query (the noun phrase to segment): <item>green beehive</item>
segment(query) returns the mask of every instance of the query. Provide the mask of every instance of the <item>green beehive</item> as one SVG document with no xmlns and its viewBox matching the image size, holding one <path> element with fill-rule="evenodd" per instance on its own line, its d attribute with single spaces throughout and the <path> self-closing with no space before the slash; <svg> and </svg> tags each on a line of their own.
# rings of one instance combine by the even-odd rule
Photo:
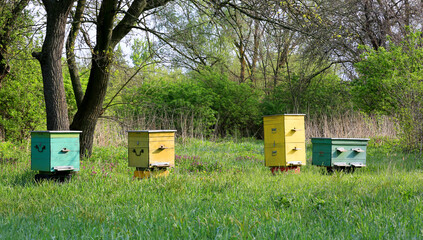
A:
<svg viewBox="0 0 423 240">
<path fill-rule="evenodd" d="M 68 172 L 79 171 L 80 165 L 80 147 L 79 138 L 81 131 L 33 131 L 31 134 L 31 170 L 37 170 L 45 173 Z"/>
<path fill-rule="evenodd" d="M 366 162 L 367 142 L 370 140 L 366 138 L 312 138 L 311 141 L 313 146 L 312 149 L 312 165 L 327 167 L 329 172 L 330 170 L 337 169 L 353 170 L 356 168 L 366 167 Z"/>
</svg>

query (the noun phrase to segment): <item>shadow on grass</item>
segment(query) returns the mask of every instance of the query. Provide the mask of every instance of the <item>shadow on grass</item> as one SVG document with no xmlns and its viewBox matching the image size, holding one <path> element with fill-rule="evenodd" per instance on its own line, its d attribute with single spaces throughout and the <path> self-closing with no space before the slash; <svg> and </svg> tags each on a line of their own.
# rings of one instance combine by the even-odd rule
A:
<svg viewBox="0 0 423 240">
<path fill-rule="evenodd" d="M 32 186 L 36 184 L 34 177 L 35 176 L 35 172 L 30 170 L 27 170 L 21 174 L 18 174 L 14 176 L 9 183 L 13 186 Z"/>
<path fill-rule="evenodd" d="M 16 186 L 20 186 L 24 187 L 29 186 L 36 186 L 43 182 L 44 181 L 49 181 L 61 184 L 71 181 L 72 176 L 70 175 L 57 175 L 45 176 L 38 174 L 35 172 L 31 170 L 27 170 L 22 174 L 17 175 L 13 178 L 11 180 L 8 185 Z"/>
</svg>

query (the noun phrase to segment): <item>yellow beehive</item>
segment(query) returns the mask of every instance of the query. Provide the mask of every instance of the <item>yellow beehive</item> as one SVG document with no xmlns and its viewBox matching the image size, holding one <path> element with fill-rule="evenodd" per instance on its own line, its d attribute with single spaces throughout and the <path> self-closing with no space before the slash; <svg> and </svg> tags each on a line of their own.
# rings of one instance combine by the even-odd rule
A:
<svg viewBox="0 0 423 240">
<path fill-rule="evenodd" d="M 305 135 L 304 114 L 283 114 L 279 115 L 263 116 L 264 128 L 264 138 L 265 160 L 265 165 L 270 167 L 293 166 L 306 165 L 305 142 Z"/>
<path fill-rule="evenodd" d="M 170 167 L 174 166 L 175 153 L 174 144 L 175 134 L 176 130 L 143 130 L 139 131 L 128 131 L 128 162 L 130 167 L 136 167 L 137 170 L 153 168 L 163 168 Z"/>
</svg>

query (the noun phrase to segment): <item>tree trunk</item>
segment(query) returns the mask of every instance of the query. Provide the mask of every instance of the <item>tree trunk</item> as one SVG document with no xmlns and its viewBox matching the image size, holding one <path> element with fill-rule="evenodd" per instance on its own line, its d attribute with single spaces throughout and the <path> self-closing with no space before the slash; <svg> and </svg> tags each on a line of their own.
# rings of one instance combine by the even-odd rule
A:
<svg viewBox="0 0 423 240">
<path fill-rule="evenodd" d="M 2 81 L 10 71 L 10 67 L 5 56 L 3 55 L 6 55 L 6 52 L 1 49 L 0 50 L 0 89 L 1 87 L 1 83 Z M 0 45 L 1 47 L 1 42 Z"/>
<path fill-rule="evenodd" d="M 92 54 L 92 64 L 88 83 L 84 97 L 81 103 L 70 127 L 73 130 L 81 130 L 82 132 L 80 139 L 81 149 L 81 157 L 90 156 L 92 152 L 94 134 L 96 125 L 99 118 L 103 112 L 103 103 L 107 90 L 110 73 L 110 67 L 114 46 L 111 45 L 113 30 L 113 25 L 117 11 L 118 0 L 103 0 L 97 20 L 97 28 L 96 45 Z"/>
<path fill-rule="evenodd" d="M 243 83 L 245 80 L 245 72 L 246 68 L 245 51 L 244 46 L 241 40 L 238 45 L 237 43 L 236 45 L 238 48 L 238 52 L 239 56 L 238 56 L 240 63 L 240 70 L 239 83 Z"/>
<path fill-rule="evenodd" d="M 110 71 L 104 70 L 110 68 L 111 58 L 105 54 L 99 54 L 93 58 L 89 80 L 83 101 L 79 107 L 71 125 L 71 130 L 81 130 L 82 132 L 80 140 L 81 148 L 81 156 L 90 156 L 92 152 L 94 133 L 98 118 L 103 114 L 103 107 L 102 107 L 107 91 L 107 87 L 110 75 Z"/>
<path fill-rule="evenodd" d="M 258 20 L 254 20 L 254 33 L 253 37 L 254 39 L 253 51 L 253 55 L 251 64 L 250 69 L 251 75 L 250 73 L 250 78 L 255 87 L 257 87 L 257 83 L 255 77 L 256 67 L 258 60 L 259 54 L 259 50 L 261 39 L 260 27 L 260 23 Z"/>
<path fill-rule="evenodd" d="M 61 60 L 64 43 L 66 23 L 67 17 L 73 4 L 74 0 L 64 0 L 60 1 L 52 0 L 43 0 L 47 14 L 47 23 L 46 36 L 43 44 L 41 53 L 33 53 L 33 56 L 39 60 L 42 72 L 47 118 L 47 130 L 65 130 L 69 129 L 69 124 L 67 106 L 66 102 L 62 71 L 62 64 Z"/>
<path fill-rule="evenodd" d="M 98 119 L 104 113 L 103 104 L 107 91 L 108 82 L 109 82 L 112 59 L 114 49 L 121 39 L 127 35 L 137 21 L 142 12 L 161 6 L 167 3 L 170 0 L 134 0 L 121 21 L 113 28 L 118 10 L 117 8 L 118 4 L 118 0 L 103 0 L 101 4 L 100 11 L 97 20 L 97 28 L 96 45 L 92 54 L 92 63 L 89 80 L 85 94 L 76 114 L 70 127 L 73 130 L 81 130 L 82 132 L 80 140 L 82 157 L 91 155 L 92 151 L 95 129 Z"/>
</svg>

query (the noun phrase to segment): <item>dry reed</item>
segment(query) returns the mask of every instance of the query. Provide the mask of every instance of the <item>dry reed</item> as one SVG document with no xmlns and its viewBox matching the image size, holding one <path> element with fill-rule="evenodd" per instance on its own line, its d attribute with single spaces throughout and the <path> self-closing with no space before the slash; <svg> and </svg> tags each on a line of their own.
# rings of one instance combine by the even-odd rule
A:
<svg viewBox="0 0 423 240">
<path fill-rule="evenodd" d="M 397 134 L 397 124 L 392 118 L 385 116 L 370 116 L 357 112 L 349 112 L 336 116 L 306 117 L 305 125 L 306 131 L 306 138 L 319 137 L 350 138 L 363 138 L 384 137 L 395 138 Z M 192 113 L 185 116 L 168 114 L 161 116 L 150 116 L 152 117 L 140 116 L 137 120 L 119 122 L 108 119 L 100 119 L 97 125 L 94 140 L 94 145 L 99 146 L 119 146 L 126 145 L 127 141 L 127 130 L 164 129 L 176 129 L 175 121 L 181 130 L 177 132 L 177 136 L 182 139 L 189 138 L 204 138 L 205 124 L 203 125 L 195 121 L 195 117 Z"/>
<path fill-rule="evenodd" d="M 397 134 L 397 123 L 392 118 L 385 116 L 370 116 L 357 112 L 348 112 L 344 114 L 336 116 L 323 116 L 315 118 L 306 118 L 306 138 L 319 137 L 348 138 L 359 138 L 384 137 L 395 138 Z"/>
</svg>

